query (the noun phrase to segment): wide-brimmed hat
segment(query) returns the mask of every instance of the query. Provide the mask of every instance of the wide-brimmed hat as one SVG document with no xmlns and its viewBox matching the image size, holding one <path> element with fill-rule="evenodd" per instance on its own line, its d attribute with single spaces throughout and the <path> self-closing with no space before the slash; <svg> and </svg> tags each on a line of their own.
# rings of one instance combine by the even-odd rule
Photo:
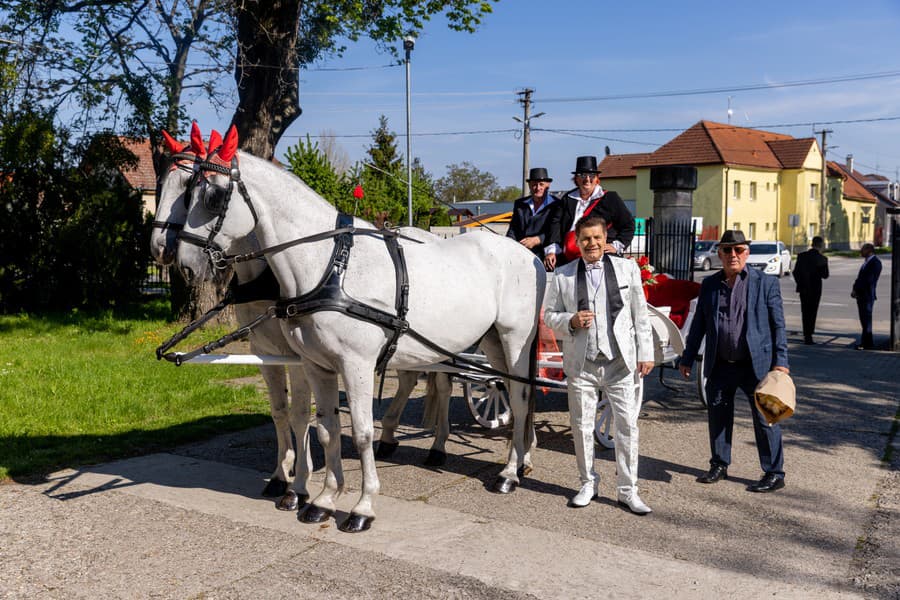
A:
<svg viewBox="0 0 900 600">
<path fill-rule="evenodd" d="M 724 233 L 719 243 L 719 246 L 749 245 L 751 240 L 745 238 L 744 233 L 740 230 L 726 230 Z"/>
<path fill-rule="evenodd" d="M 546 168 L 531 168 L 527 180 L 529 182 L 534 181 L 538 181 L 553 182 L 552 178 L 549 177 L 548 172 Z"/>
<path fill-rule="evenodd" d="M 572 174 L 579 174 L 584 173 L 599 174 L 600 172 L 597 168 L 597 158 L 594 156 L 579 156 L 576 160 L 576 166 Z"/>
</svg>

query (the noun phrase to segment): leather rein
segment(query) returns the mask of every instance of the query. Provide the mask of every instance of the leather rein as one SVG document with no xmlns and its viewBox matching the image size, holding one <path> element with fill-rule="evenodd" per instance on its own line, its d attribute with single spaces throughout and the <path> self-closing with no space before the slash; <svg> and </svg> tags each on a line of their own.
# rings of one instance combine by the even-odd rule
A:
<svg viewBox="0 0 900 600">
<path fill-rule="evenodd" d="M 423 243 L 393 230 L 354 227 L 353 216 L 338 212 L 335 229 L 303 237 L 245 254 L 226 255 L 214 239 L 221 229 L 234 187 L 238 189 L 258 224 L 258 217 L 245 186 L 241 180 L 235 156 L 230 168 L 203 160 L 191 153 L 180 153 L 173 156 L 176 167 L 194 173 L 185 192 L 185 203 L 188 207 L 193 188 L 198 184 L 217 187 L 226 193 L 220 205 L 211 205 L 207 200 L 209 192 L 204 190 L 204 201 L 208 210 L 216 213 L 217 220 L 207 238 L 183 230 L 184 224 L 154 221 L 153 227 L 178 230 L 177 240 L 201 247 L 215 269 L 223 269 L 233 264 L 259 259 L 301 244 L 334 238 L 334 248 L 323 276 L 313 290 L 299 296 L 279 300 L 265 312 L 246 325 L 214 341 L 186 353 L 168 352 L 177 344 L 236 300 L 236 294 L 230 289 L 221 302 L 156 348 L 157 359 L 165 359 L 179 366 L 201 354 L 208 354 L 233 342 L 246 338 L 255 327 L 272 318 L 294 318 L 322 311 L 336 311 L 357 319 L 378 325 L 388 330 L 390 334 L 377 359 L 376 372 L 383 376 L 389 361 L 396 351 L 399 338 L 406 334 L 433 351 L 450 359 L 445 363 L 455 367 L 464 367 L 485 375 L 507 378 L 526 384 L 534 384 L 535 380 L 503 372 L 445 349 L 410 327 L 406 317 L 408 310 L 409 279 L 403 249 L 397 238 Z M 365 304 L 348 295 L 342 286 L 356 235 L 374 235 L 383 239 L 394 266 L 396 283 L 395 314 Z M 209 183 L 203 174 L 204 169 L 229 175 L 229 186 L 225 188 Z M 240 301 L 271 299 L 244 294 Z M 179 160 L 192 160 L 193 166 L 182 165 Z"/>
</svg>

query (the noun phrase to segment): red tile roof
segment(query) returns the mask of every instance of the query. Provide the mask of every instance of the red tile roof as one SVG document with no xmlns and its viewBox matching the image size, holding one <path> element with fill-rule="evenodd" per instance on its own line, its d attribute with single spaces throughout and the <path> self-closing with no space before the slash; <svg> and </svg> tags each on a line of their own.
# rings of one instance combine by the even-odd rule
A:
<svg viewBox="0 0 900 600">
<path fill-rule="evenodd" d="M 145 139 L 132 139 L 120 137 L 122 144 L 137 157 L 137 165 L 133 168 L 124 167 L 121 171 L 127 182 L 135 189 L 150 191 L 155 191 L 156 187 L 156 175 L 153 165 L 152 154 L 149 141 Z"/>
<path fill-rule="evenodd" d="M 651 153 L 634 153 L 632 154 L 618 154 L 605 156 L 598 168 L 601 173 L 601 179 L 605 179 L 627 177 L 632 177 L 636 176 L 635 164 L 647 159 Z"/>
<path fill-rule="evenodd" d="M 803 147 L 809 149 L 814 140 L 796 140 L 788 135 L 706 121 L 700 121 L 635 165 L 641 167 L 664 165 L 685 165 L 721 164 L 769 169 L 787 168 L 782 161 L 782 157 L 791 164 L 795 164 Z"/>
<path fill-rule="evenodd" d="M 817 144 L 815 138 L 799 138 L 801 139 L 777 140 L 768 142 L 768 144 L 785 169 L 800 169 L 813 148 Z"/>
<path fill-rule="evenodd" d="M 830 176 L 842 177 L 843 181 L 843 197 L 850 199 L 873 203 L 877 202 L 876 196 L 870 191 L 854 176 L 849 173 L 845 165 L 828 160 L 827 164 Z"/>
</svg>

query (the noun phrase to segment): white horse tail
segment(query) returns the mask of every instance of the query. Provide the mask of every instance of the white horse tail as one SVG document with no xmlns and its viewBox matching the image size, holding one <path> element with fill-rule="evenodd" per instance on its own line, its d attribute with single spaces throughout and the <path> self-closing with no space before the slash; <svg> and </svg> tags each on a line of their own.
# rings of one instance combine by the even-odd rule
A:
<svg viewBox="0 0 900 600">
<path fill-rule="evenodd" d="M 424 403 L 425 403 L 422 421 L 422 427 L 426 430 L 431 430 L 435 428 L 437 423 L 439 408 L 439 392 L 436 380 L 437 372 L 427 372 L 426 389 Z"/>
</svg>

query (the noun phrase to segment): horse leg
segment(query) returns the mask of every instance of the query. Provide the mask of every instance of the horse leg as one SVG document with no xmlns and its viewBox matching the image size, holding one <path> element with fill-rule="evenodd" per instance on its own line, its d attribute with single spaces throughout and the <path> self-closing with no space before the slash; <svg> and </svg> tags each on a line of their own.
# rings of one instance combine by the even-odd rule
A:
<svg viewBox="0 0 900 600">
<path fill-rule="evenodd" d="M 308 483 L 312 467 L 312 463 L 309 440 L 309 434 L 311 402 L 311 392 L 303 368 L 294 366 L 288 368 L 288 372 L 291 390 L 290 421 L 296 443 L 296 457 L 294 469 L 294 482 L 292 488 L 288 489 L 275 506 L 280 510 L 293 511 L 305 506 L 309 499 Z"/>
<path fill-rule="evenodd" d="M 337 374 L 322 368 L 309 361 L 303 361 L 303 368 L 308 382 L 316 399 L 317 413 L 317 431 L 319 440 L 325 451 L 325 480 L 323 490 L 299 516 L 300 520 L 309 523 L 320 523 L 327 520 L 335 511 L 335 500 L 343 490 L 344 484 L 341 461 L 341 432 Z"/>
<path fill-rule="evenodd" d="M 362 492 L 356 505 L 352 508 L 349 517 L 338 527 L 341 531 L 355 533 L 369 529 L 375 517 L 373 506 L 374 498 L 379 493 L 380 485 L 377 475 L 373 448 L 374 430 L 372 410 L 372 400 L 374 388 L 374 381 L 372 375 L 374 364 L 344 364 L 341 370 L 351 414 L 352 432 L 354 444 L 360 457 L 362 477 Z"/>
<path fill-rule="evenodd" d="M 424 466 L 443 466 L 446 461 L 445 445 L 449 435 L 449 403 L 452 392 L 452 382 L 449 374 L 441 372 L 429 372 L 426 390 L 426 411 L 423 425 L 427 428 L 434 428 L 434 441 L 427 457 L 424 462 Z"/>
<path fill-rule="evenodd" d="M 260 371 L 267 386 L 270 404 L 270 410 L 276 431 L 277 449 L 277 462 L 276 467 L 268 483 L 262 492 L 263 497 L 278 497 L 284 494 L 292 477 L 291 472 L 295 458 L 288 414 L 288 402 L 285 369 L 279 366 L 261 366 Z"/>
<path fill-rule="evenodd" d="M 530 452 L 536 441 L 533 426 L 533 416 L 531 412 L 531 394 L 534 387 L 509 379 L 508 384 L 510 406 L 513 418 L 513 429 L 507 464 L 498 477 L 492 490 L 499 493 L 513 492 L 519 483 L 519 478 L 531 472 L 532 468 Z M 505 366 L 510 374 L 527 377 L 531 360 L 532 343 L 534 332 L 527 336 L 508 336 L 503 338 L 491 339 L 491 343 L 498 340 L 502 355 L 506 357 Z M 492 353 L 496 353 L 497 345 L 490 343 Z M 512 343 L 514 339 L 520 339 L 520 343 Z"/>
<path fill-rule="evenodd" d="M 400 417 L 408 401 L 410 395 L 418 381 L 418 373 L 411 371 L 397 371 L 398 381 L 398 389 L 382 419 L 382 431 L 375 457 L 379 459 L 386 459 L 393 455 L 399 444 L 395 438 L 395 433 L 399 423 Z"/>
</svg>

